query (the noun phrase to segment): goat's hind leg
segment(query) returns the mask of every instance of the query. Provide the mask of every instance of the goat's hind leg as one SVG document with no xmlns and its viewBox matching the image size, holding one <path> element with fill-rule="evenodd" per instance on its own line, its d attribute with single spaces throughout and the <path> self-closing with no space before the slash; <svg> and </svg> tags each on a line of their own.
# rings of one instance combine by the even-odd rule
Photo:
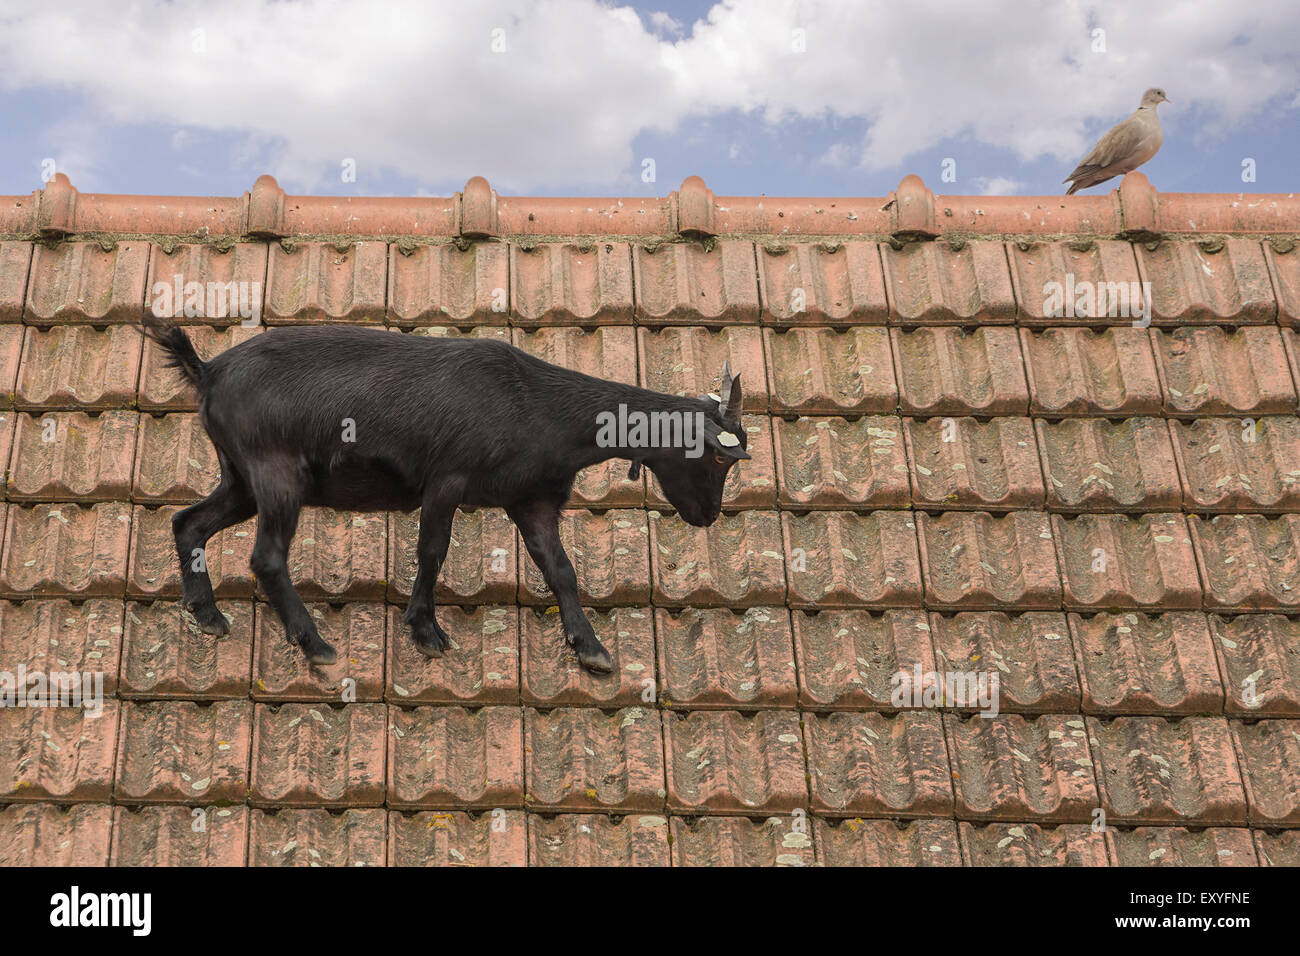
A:
<svg viewBox="0 0 1300 956">
<path fill-rule="evenodd" d="M 228 633 L 229 627 L 226 618 L 217 608 L 207 568 L 206 545 L 213 535 L 252 516 L 256 510 L 253 497 L 238 476 L 223 463 L 222 480 L 216 490 L 205 499 L 177 513 L 171 521 L 180 563 L 183 594 L 181 604 L 193 614 L 203 633 L 221 636 Z"/>
<path fill-rule="evenodd" d="M 456 506 L 455 501 L 430 499 L 424 505 L 421 511 L 417 549 L 418 555 L 418 569 L 404 620 L 410 625 L 412 637 L 418 650 L 430 657 L 439 658 L 450 645 L 449 637 L 436 620 L 436 582 L 448 548 Z"/>
</svg>

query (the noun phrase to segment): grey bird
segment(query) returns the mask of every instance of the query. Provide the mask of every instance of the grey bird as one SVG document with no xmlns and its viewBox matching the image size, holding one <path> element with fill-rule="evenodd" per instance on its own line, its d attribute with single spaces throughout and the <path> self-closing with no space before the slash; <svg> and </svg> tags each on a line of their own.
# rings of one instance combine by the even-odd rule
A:
<svg viewBox="0 0 1300 956">
<path fill-rule="evenodd" d="M 1129 117 L 1108 131 L 1072 173 L 1062 182 L 1072 182 L 1067 195 L 1132 171 L 1152 158 L 1162 145 L 1163 136 L 1156 109 L 1161 102 L 1169 102 L 1163 89 L 1151 88 L 1144 93 L 1139 108 Z"/>
</svg>

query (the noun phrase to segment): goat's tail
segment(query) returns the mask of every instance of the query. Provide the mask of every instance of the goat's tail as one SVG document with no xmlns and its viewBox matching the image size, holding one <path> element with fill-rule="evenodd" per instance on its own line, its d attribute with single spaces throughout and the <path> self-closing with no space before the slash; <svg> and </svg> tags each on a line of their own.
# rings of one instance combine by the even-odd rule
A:
<svg viewBox="0 0 1300 956">
<path fill-rule="evenodd" d="M 201 391 L 208 373 L 208 364 L 203 362 L 195 350 L 190 339 L 182 329 L 146 312 L 143 327 L 144 334 L 160 346 L 167 355 L 166 366 L 180 370 L 183 376 Z"/>
</svg>

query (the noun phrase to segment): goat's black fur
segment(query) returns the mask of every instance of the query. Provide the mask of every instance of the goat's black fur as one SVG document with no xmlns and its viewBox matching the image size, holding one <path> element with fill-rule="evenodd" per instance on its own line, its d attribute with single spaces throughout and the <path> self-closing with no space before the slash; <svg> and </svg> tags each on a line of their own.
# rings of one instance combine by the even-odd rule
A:
<svg viewBox="0 0 1300 956">
<path fill-rule="evenodd" d="M 214 494 L 177 514 L 172 523 L 182 570 L 184 601 L 206 633 L 225 634 L 229 626 L 216 607 L 204 563 L 196 561 L 212 534 L 257 514 L 260 521 L 251 567 L 293 641 L 317 664 L 334 661 L 334 649 L 324 641 L 289 580 L 286 558 L 302 506 L 323 506 L 343 510 L 421 510 L 417 574 L 406 616 L 418 648 L 439 657 L 449 640 L 434 618 L 434 586 L 446 552 L 456 507 L 504 507 L 557 598 L 566 635 L 583 667 L 606 672 L 613 665 L 581 609 L 574 570 L 559 540 L 557 519 L 580 469 L 612 457 L 629 458 L 634 474 L 642 463 L 655 473 L 666 497 L 686 522 L 707 526 L 720 514 L 723 484 L 734 461 L 747 457 L 739 381 L 724 370 L 722 399 L 675 397 L 558 368 L 500 341 L 431 338 L 354 328 L 274 329 L 204 362 L 183 330 L 149 316 L 144 330 L 200 393 L 199 417 L 216 449 L 222 477 Z M 599 447 L 597 415 L 622 405 L 642 412 L 704 413 L 703 455 L 689 459 L 683 448 Z"/>
</svg>

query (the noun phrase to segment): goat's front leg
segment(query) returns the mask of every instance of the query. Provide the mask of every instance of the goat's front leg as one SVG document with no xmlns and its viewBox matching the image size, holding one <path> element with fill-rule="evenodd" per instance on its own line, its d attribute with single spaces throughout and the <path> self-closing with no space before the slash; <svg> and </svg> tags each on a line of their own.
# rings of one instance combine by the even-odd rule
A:
<svg viewBox="0 0 1300 956">
<path fill-rule="evenodd" d="M 558 528 L 560 504 L 554 502 L 533 501 L 506 510 L 519 529 L 530 555 L 541 571 L 548 586 L 556 596 L 567 641 L 574 648 L 581 666 L 596 673 L 610 673 L 613 669 L 612 658 L 599 641 L 583 610 L 578 592 L 576 573 L 562 545 Z"/>
<path fill-rule="evenodd" d="M 417 547 L 418 567 L 410 601 L 404 619 L 411 627 L 412 637 L 418 650 L 430 657 L 439 658 L 450 643 L 449 637 L 436 620 L 436 582 L 450 542 L 451 530 L 457 503 L 449 498 L 430 498 L 425 501 L 421 513 Z"/>
</svg>

